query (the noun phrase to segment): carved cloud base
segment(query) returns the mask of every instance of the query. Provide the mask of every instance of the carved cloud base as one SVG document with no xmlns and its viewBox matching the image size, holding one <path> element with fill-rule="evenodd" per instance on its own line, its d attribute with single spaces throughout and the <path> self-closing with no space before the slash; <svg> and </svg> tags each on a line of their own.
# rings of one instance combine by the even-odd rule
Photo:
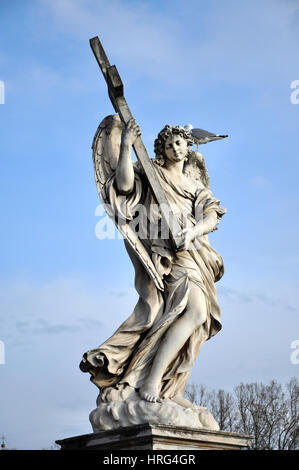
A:
<svg viewBox="0 0 299 470">
<path fill-rule="evenodd" d="M 90 413 L 90 422 L 95 433 L 107 430 L 115 430 L 120 428 L 143 424 L 172 426 L 211 430 L 214 431 L 219 431 L 219 426 L 211 414 L 203 407 L 197 407 L 196 409 L 186 408 L 168 399 L 163 400 L 161 403 L 154 403 L 146 401 L 140 398 L 139 394 L 132 387 L 126 387 L 124 390 L 108 389 L 105 394 L 99 397 L 97 403 L 97 408 Z"/>
</svg>

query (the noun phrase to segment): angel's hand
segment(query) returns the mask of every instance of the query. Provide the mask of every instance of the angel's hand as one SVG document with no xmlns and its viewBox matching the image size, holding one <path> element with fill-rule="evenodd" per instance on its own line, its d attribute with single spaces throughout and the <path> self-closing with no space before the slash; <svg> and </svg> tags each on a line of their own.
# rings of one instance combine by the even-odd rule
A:
<svg viewBox="0 0 299 470">
<path fill-rule="evenodd" d="M 196 237 L 196 233 L 193 227 L 189 227 L 189 228 L 184 229 L 178 233 L 178 236 L 182 237 L 182 240 L 180 244 L 179 245 L 179 250 L 188 250 L 190 246 L 190 245 L 194 240 Z"/>
<path fill-rule="evenodd" d="M 123 125 L 122 138 L 124 142 L 130 145 L 133 145 L 138 137 L 141 135 L 141 132 L 138 124 L 136 123 L 135 118 L 131 118 L 126 125 Z"/>
</svg>

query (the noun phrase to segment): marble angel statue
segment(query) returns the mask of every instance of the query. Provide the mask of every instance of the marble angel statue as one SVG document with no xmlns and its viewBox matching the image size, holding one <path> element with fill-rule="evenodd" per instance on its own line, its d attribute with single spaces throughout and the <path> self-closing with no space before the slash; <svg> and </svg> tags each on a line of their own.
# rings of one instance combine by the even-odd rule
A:
<svg viewBox="0 0 299 470">
<path fill-rule="evenodd" d="M 108 212 L 124 236 L 124 243 L 135 269 L 135 285 L 139 298 L 133 312 L 111 337 L 100 346 L 85 353 L 80 364 L 81 371 L 91 373 L 91 380 L 100 390 L 97 407 L 90 415 L 91 422 L 95 431 L 146 422 L 204 427 L 218 430 L 218 425 L 210 414 L 202 407 L 196 407 L 184 398 L 185 388 L 195 360 L 204 342 L 212 337 L 221 329 L 220 314 L 215 284 L 223 275 L 224 267 L 222 258 L 209 243 L 208 234 L 215 230 L 225 211 L 209 189 L 209 177 L 202 155 L 190 149 L 194 142 L 190 133 L 182 127 L 166 125 L 156 138 L 154 148 L 156 157 L 152 160 L 156 173 L 173 212 L 179 221 L 181 229 L 181 244 L 179 250 L 174 252 L 168 237 L 161 236 L 161 230 L 151 231 L 150 226 L 158 223 L 161 218 L 150 188 L 139 163 L 132 160 L 131 153 L 132 146 L 140 133 L 139 127 L 133 119 L 124 127 L 117 115 L 106 117 L 99 126 L 93 142 L 93 153 L 96 182 L 101 199 L 109 208 Z M 136 207 L 144 207 L 146 215 L 136 231 L 131 223 L 136 216 Z"/>
</svg>

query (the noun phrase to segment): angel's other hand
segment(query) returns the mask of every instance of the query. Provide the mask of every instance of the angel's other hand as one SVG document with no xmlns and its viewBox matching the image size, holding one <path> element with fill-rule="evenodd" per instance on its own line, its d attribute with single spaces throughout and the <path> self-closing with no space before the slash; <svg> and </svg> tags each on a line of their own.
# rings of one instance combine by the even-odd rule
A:
<svg viewBox="0 0 299 470">
<path fill-rule="evenodd" d="M 123 126 L 123 130 L 122 137 L 125 141 L 125 142 L 131 144 L 129 145 L 133 145 L 138 137 L 141 135 L 141 132 L 138 124 L 136 123 L 135 118 L 131 118 L 128 122 L 128 123 Z"/>
<path fill-rule="evenodd" d="M 194 240 L 196 236 L 196 235 L 195 231 L 193 227 L 189 227 L 189 228 L 184 229 L 178 233 L 179 234 L 177 235 L 181 237 L 181 241 L 179 245 L 179 249 L 182 250 L 188 250 L 190 247 L 190 245 Z"/>
</svg>

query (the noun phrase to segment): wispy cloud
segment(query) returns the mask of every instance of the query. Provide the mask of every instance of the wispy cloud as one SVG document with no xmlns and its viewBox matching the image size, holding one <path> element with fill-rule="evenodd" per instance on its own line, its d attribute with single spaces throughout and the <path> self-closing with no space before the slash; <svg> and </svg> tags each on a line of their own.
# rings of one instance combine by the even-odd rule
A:
<svg viewBox="0 0 299 470">
<path fill-rule="evenodd" d="M 42 7 L 53 21 L 59 31 L 68 32 L 69 36 L 85 41 L 88 48 L 88 39 L 96 35 L 100 36 L 108 53 L 111 52 L 113 61 L 119 61 L 127 66 L 139 71 L 139 75 L 155 77 L 157 79 L 164 77 L 167 68 L 168 81 L 180 75 L 185 75 L 182 64 L 177 63 L 178 54 L 182 56 L 183 64 L 187 49 L 185 44 L 181 42 L 184 32 L 184 28 L 180 21 L 171 15 L 161 15 L 159 9 L 145 2 L 126 2 L 118 0 L 93 2 L 78 0 L 54 0 L 49 3 L 41 0 Z"/>
<path fill-rule="evenodd" d="M 27 341 L 33 337 L 38 338 L 42 335 L 58 335 L 62 336 L 71 333 L 94 331 L 101 333 L 107 328 L 107 335 L 112 333 L 107 322 L 106 312 L 116 310 L 111 320 L 112 324 L 122 317 L 125 312 L 120 311 L 117 303 L 119 297 L 123 297 L 125 293 L 120 291 L 111 302 L 111 296 L 104 296 L 100 287 L 88 286 L 84 280 L 73 278 L 64 279 L 57 279 L 45 282 L 35 282 L 27 280 L 19 280 L 7 281 L 0 284 L 1 337 L 20 344 Z"/>
<path fill-rule="evenodd" d="M 298 7 L 295 3 L 276 0 L 254 1 L 246 3 L 233 0 L 226 2 L 212 1 L 208 7 L 202 2 L 194 1 L 188 2 L 188 7 L 182 8 L 179 2 L 174 1 L 171 14 L 165 14 L 155 3 L 139 2 L 126 2 L 118 0 L 92 2 L 80 0 L 53 0 L 49 2 L 41 0 L 41 4 L 59 30 L 67 33 L 72 37 L 85 40 L 96 35 L 101 37 L 108 52 L 112 53 L 113 59 L 133 68 L 135 73 L 157 79 L 179 82 L 183 80 L 185 84 L 208 79 L 218 78 L 234 81 L 253 81 L 267 78 L 270 86 L 274 77 L 269 76 L 269 70 L 274 74 L 284 75 L 297 67 L 295 62 L 298 34 L 297 23 Z M 186 31 L 186 24 L 191 19 L 199 28 Z"/>
<path fill-rule="evenodd" d="M 298 8 L 295 3 L 277 0 L 253 1 L 245 3 L 232 0 L 225 2 L 213 1 L 207 6 L 206 2 L 191 0 L 185 8 L 179 1 L 173 0 L 171 11 L 160 9 L 155 2 L 128 2 L 121 0 L 100 1 L 80 0 L 38 0 L 31 8 L 32 35 L 40 28 L 40 38 L 51 37 L 53 48 L 60 46 L 56 34 L 62 42 L 66 39 L 69 55 L 77 58 L 72 61 L 66 60 L 52 68 L 51 63 L 44 60 L 44 55 L 37 55 L 30 61 L 22 59 L 16 63 L 14 56 L 5 58 L 14 74 L 8 72 L 7 81 L 8 94 L 13 89 L 36 96 L 57 93 L 85 93 L 99 86 L 98 76 L 91 77 L 89 67 L 93 60 L 88 43 L 89 38 L 99 35 L 111 60 L 126 77 L 126 85 L 136 84 L 149 79 L 152 83 L 151 92 L 156 101 L 167 99 L 172 88 L 176 90 L 184 89 L 184 95 L 191 97 L 205 93 L 205 85 L 212 86 L 224 81 L 239 86 L 245 85 L 251 87 L 263 84 L 265 96 L 272 95 L 270 90 L 276 87 L 279 80 L 295 80 L 299 68 L 296 60 L 299 31 L 297 26 Z M 190 22 L 197 24 L 197 28 L 187 26 Z"/>
<path fill-rule="evenodd" d="M 109 295 L 120 298 L 125 296 L 129 293 L 125 291 L 121 291 L 119 290 L 117 291 L 111 291 L 110 290 Z"/>
<path fill-rule="evenodd" d="M 284 291 L 278 292 L 280 291 L 275 292 L 275 287 L 269 289 L 273 291 L 271 296 L 268 291 L 267 293 L 260 291 L 256 288 L 248 286 L 248 290 L 243 290 L 221 285 L 218 289 L 219 296 L 232 302 L 236 305 L 241 304 L 252 304 L 256 308 L 261 308 L 261 304 L 269 308 L 274 308 L 279 311 L 298 312 L 299 308 L 295 307 L 289 302 L 293 300 L 293 298 L 287 298 L 292 296 L 284 296 Z M 294 291 L 292 294 L 294 295 Z"/>
<path fill-rule="evenodd" d="M 264 176 L 260 175 L 257 175 L 250 180 L 253 185 L 262 189 L 266 189 L 272 186 L 271 182 L 269 179 Z"/>
</svg>

